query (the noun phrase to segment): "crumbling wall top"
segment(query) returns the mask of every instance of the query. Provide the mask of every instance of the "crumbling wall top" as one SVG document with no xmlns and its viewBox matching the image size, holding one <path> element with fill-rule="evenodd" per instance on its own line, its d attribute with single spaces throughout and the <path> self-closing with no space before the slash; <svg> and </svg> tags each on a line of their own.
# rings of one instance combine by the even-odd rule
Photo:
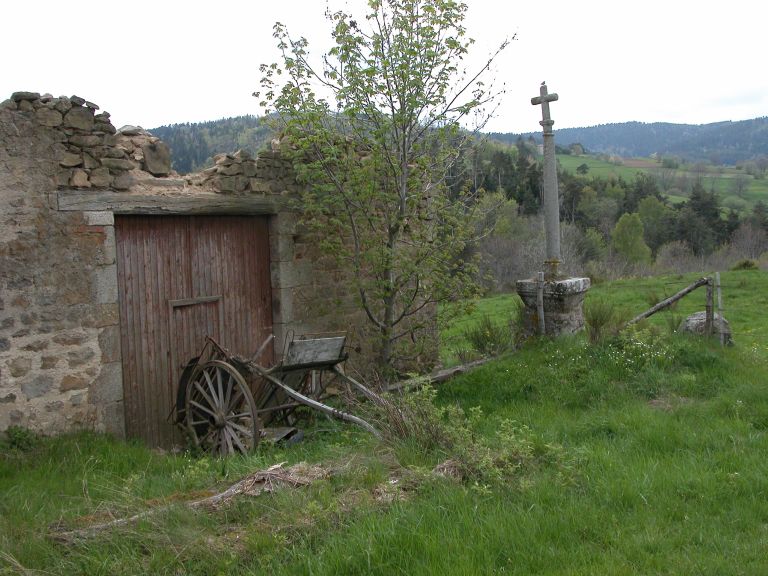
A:
<svg viewBox="0 0 768 576">
<path fill-rule="evenodd" d="M 294 193 L 297 189 L 290 163 L 281 157 L 278 151 L 265 151 L 254 158 L 242 149 L 232 154 L 219 154 L 214 159 L 216 165 L 200 172 L 188 174 L 182 177 L 171 169 L 171 151 L 167 145 L 149 132 L 138 126 L 125 126 L 116 130 L 108 112 L 99 112 L 99 106 L 78 96 L 60 97 L 32 92 L 14 92 L 11 98 L 0 104 L 0 112 L 19 113 L 31 118 L 40 129 L 50 131 L 54 140 L 56 171 L 55 184 L 57 188 L 164 194 L 173 193 L 186 194 L 209 193 L 244 195 L 282 195 Z"/>
</svg>

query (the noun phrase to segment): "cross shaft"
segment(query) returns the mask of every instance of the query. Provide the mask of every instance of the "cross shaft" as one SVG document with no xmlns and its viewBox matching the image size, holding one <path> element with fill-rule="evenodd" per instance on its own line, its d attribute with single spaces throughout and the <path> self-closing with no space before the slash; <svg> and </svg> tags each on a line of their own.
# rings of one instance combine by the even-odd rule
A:
<svg viewBox="0 0 768 576">
<path fill-rule="evenodd" d="M 542 118 L 540 124 L 543 128 L 544 167 L 543 172 L 543 198 L 545 218 L 546 246 L 546 258 L 545 262 L 546 276 L 548 280 L 555 280 L 558 275 L 558 266 L 560 259 L 559 197 L 558 188 L 553 127 L 554 121 L 550 118 L 549 102 L 558 100 L 558 94 L 548 94 L 546 84 L 542 83 L 539 96 L 531 99 L 532 105 L 542 105 Z"/>
</svg>

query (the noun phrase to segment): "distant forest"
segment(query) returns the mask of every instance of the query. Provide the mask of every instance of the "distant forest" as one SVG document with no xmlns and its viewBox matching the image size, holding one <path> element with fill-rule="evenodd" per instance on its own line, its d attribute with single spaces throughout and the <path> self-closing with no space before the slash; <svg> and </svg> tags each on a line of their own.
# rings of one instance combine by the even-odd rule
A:
<svg viewBox="0 0 768 576">
<path fill-rule="evenodd" d="M 735 122 L 728 121 L 702 125 L 633 122 L 608 124 L 585 128 L 567 128 L 555 130 L 557 144 L 566 147 L 572 144 L 581 144 L 587 153 L 616 155 L 624 157 L 647 157 L 654 153 L 665 156 L 676 156 L 683 160 L 692 162 L 705 161 L 716 165 L 725 164 L 731 165 L 768 154 L 768 116 L 755 119 Z M 519 138 L 541 140 L 540 133 L 513 134 L 509 133 L 490 133 L 489 137 L 512 145 Z"/>
<path fill-rule="evenodd" d="M 693 162 L 704 161 L 714 164 L 733 164 L 768 155 L 768 116 L 755 119 L 735 122 L 723 122 L 701 125 L 632 122 L 602 125 L 585 128 L 568 128 L 556 130 L 556 140 L 559 146 L 566 147 L 572 144 L 581 144 L 587 153 L 616 155 L 624 157 L 645 157 L 655 154 L 678 157 L 682 160 Z M 196 171 L 212 164 L 213 155 L 223 152 L 233 152 L 241 148 L 253 153 L 266 146 L 271 137 L 271 131 L 262 118 L 249 115 L 193 124 L 176 124 L 154 128 L 150 131 L 167 143 L 172 151 L 173 168 L 180 173 Z M 519 138 L 540 140 L 540 134 L 488 133 L 488 138 L 511 144 L 517 143 Z"/>
</svg>

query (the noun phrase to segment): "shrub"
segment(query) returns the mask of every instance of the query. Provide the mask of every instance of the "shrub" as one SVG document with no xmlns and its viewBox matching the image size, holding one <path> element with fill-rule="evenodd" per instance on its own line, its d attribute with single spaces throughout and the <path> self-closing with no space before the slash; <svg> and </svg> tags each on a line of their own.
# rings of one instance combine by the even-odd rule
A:
<svg viewBox="0 0 768 576">
<path fill-rule="evenodd" d="M 423 381 L 415 388 L 399 394 L 388 394 L 376 402 L 365 402 L 355 407 L 355 411 L 366 413 L 366 417 L 382 434 L 383 440 L 397 452 L 402 450 L 442 462 L 434 471 L 453 477 L 471 485 L 485 485 L 496 482 L 507 482 L 517 479 L 543 465 L 553 464 L 564 470 L 570 469 L 570 463 L 566 460 L 562 447 L 543 441 L 526 425 L 506 419 L 500 422 L 492 435 L 482 434 L 477 430 L 486 419 L 478 406 L 465 411 L 456 404 L 442 405 L 436 401 L 437 390 Z"/>
<path fill-rule="evenodd" d="M 732 266 L 731 270 L 735 271 L 742 270 L 756 270 L 759 268 L 757 262 L 751 259 L 741 259 Z"/>
<path fill-rule="evenodd" d="M 494 321 L 488 314 L 484 314 L 478 321 L 478 322 L 463 332 L 463 336 L 473 349 L 481 354 L 491 356 L 497 355 L 511 348 L 512 344 L 514 340 L 511 326 L 512 322 L 506 324 Z"/>
<path fill-rule="evenodd" d="M 12 450 L 17 450 L 21 452 L 27 452 L 33 449 L 38 443 L 39 438 L 36 433 L 29 429 L 18 426 L 11 426 L 6 429 L 5 433 L 7 446 Z"/>
</svg>

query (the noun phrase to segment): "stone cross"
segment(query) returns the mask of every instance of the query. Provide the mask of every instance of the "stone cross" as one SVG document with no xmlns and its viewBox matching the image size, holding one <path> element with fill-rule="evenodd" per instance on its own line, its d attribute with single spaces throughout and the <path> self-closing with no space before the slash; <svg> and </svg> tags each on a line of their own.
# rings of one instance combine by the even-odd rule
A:
<svg viewBox="0 0 768 576">
<path fill-rule="evenodd" d="M 531 99 L 532 105 L 542 105 L 542 120 L 539 124 L 543 127 L 544 175 L 544 201 L 546 244 L 546 257 L 545 264 L 547 280 L 556 280 L 558 273 L 558 266 L 560 262 L 560 237 L 559 214 L 559 201 L 554 138 L 552 127 L 554 123 L 550 116 L 549 103 L 558 100 L 558 94 L 548 94 L 546 84 L 542 83 L 539 96 Z"/>
</svg>

